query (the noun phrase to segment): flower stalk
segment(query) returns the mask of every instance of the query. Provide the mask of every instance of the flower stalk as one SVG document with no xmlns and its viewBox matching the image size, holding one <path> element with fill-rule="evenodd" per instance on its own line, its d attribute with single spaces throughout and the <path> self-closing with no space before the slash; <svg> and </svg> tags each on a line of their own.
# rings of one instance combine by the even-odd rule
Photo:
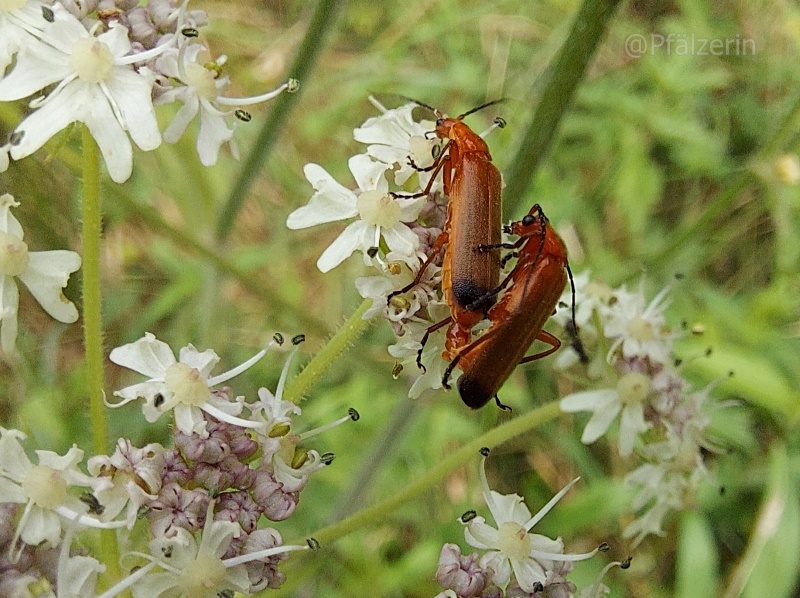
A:
<svg viewBox="0 0 800 598">
<path fill-rule="evenodd" d="M 530 412 L 515 418 L 470 441 L 458 450 L 446 457 L 426 473 L 387 500 L 364 509 L 345 519 L 316 531 L 311 535 L 322 544 L 327 544 L 359 529 L 382 521 L 386 516 L 445 479 L 447 475 L 456 469 L 474 460 L 480 448 L 484 447 L 493 448 L 513 438 L 555 419 L 559 414 L 558 402 L 551 402 Z"/>
</svg>

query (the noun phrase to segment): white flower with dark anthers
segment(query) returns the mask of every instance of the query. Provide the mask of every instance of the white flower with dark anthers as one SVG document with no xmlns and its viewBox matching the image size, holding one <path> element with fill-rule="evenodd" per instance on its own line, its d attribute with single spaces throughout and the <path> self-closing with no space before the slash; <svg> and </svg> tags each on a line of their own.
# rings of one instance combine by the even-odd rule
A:
<svg viewBox="0 0 800 598">
<path fill-rule="evenodd" d="M 562 539 L 553 540 L 540 534 L 530 533 L 532 529 L 580 478 L 573 480 L 551 499 L 536 515 L 532 516 L 519 495 L 503 495 L 489 489 L 485 471 L 485 457 L 481 462 L 480 474 L 482 493 L 496 523 L 496 528 L 488 525 L 483 517 L 476 516 L 465 523 L 465 538 L 467 543 L 476 548 L 487 551 L 480 560 L 480 567 L 491 568 L 495 573 L 493 582 L 501 586 L 511 579 L 512 572 L 521 588 L 531 593 L 538 584 L 545 584 L 549 573 L 560 567 L 563 562 L 588 559 L 604 548 L 604 545 L 586 554 L 564 554 Z"/>
<path fill-rule="evenodd" d="M 17 126 L 10 152 L 12 159 L 19 160 L 38 150 L 54 135 L 73 122 L 84 122 L 102 152 L 112 180 L 120 184 L 130 177 L 132 170 L 132 150 L 128 135 L 144 151 L 156 149 L 161 141 L 151 97 L 151 80 L 131 67 L 134 63 L 149 60 L 163 51 L 169 43 L 149 51 L 131 55 L 131 45 L 126 27 L 112 22 L 109 30 L 96 36 L 89 32 L 79 20 L 54 4 L 55 20 L 44 29 L 39 40 L 27 46 L 17 54 L 15 67 L 0 81 L 0 101 L 10 101 L 25 98 L 53 84 L 58 84 L 46 97 L 33 100 L 30 106 L 36 109 Z"/>
<path fill-rule="evenodd" d="M 434 123 L 430 121 L 414 122 L 411 112 L 419 105 L 410 103 L 395 109 L 387 109 L 371 95 L 369 101 L 383 113 L 379 116 L 370 118 L 353 131 L 354 140 L 368 144 L 367 154 L 377 160 L 394 168 L 394 182 L 401 187 L 415 172 L 419 172 L 419 187 L 424 188 L 433 172 L 424 172 L 413 168 L 408 159 L 412 160 L 419 170 L 433 165 L 433 149 L 439 142 L 432 133 L 435 127 Z"/>
<path fill-rule="evenodd" d="M 19 205 L 10 194 L 0 195 L 0 327 L 0 349 L 7 353 L 14 352 L 17 333 L 17 320 L 19 301 L 18 289 L 15 278 L 23 282 L 48 314 L 57 320 L 66 323 L 74 323 L 78 318 L 78 312 L 74 304 L 65 298 L 61 290 L 67 285 L 70 273 L 77 271 L 81 264 L 81 257 L 75 252 L 64 250 L 29 252 L 27 245 L 23 240 L 23 230 L 17 219 L 11 214 L 10 209 Z"/>
<path fill-rule="evenodd" d="M 412 399 L 417 399 L 429 390 L 437 390 L 443 387 L 442 382 L 444 373 L 449 363 L 442 358 L 442 354 L 445 344 L 445 334 L 443 328 L 430 335 L 422 351 L 421 362 L 423 369 L 419 370 L 417 361 L 421 345 L 420 340 L 433 322 L 429 321 L 412 319 L 405 327 L 405 334 L 399 339 L 397 343 L 388 347 L 388 351 L 391 356 L 399 360 L 403 367 L 419 374 L 409 389 L 408 396 Z M 433 302 L 428 305 L 428 310 L 433 316 L 437 322 L 448 316 L 448 307 L 441 302 Z M 450 380 L 456 380 L 461 370 L 456 370 Z"/>
<path fill-rule="evenodd" d="M 113 588 L 97 598 L 105 598 L 116 595 L 126 588 L 131 588 L 134 598 L 158 598 L 162 596 L 182 596 L 196 598 L 217 598 L 221 592 L 233 590 L 249 595 L 253 590 L 244 564 L 293 551 L 310 549 L 311 545 L 284 545 L 256 551 L 230 558 L 223 558 L 234 538 L 240 535 L 241 529 L 236 522 L 213 520 L 214 502 L 210 500 L 199 544 L 193 534 L 180 528 L 172 538 L 160 537 L 150 542 L 150 554 L 131 552 L 126 555 L 126 559 L 138 557 L 150 561 Z M 153 572 L 156 566 L 160 571 Z"/>
<path fill-rule="evenodd" d="M 624 457 L 632 453 L 636 437 L 650 428 L 644 417 L 644 406 L 651 392 L 651 379 L 641 372 L 631 371 L 621 376 L 615 388 L 609 388 L 586 391 L 571 394 L 561 399 L 560 408 L 565 412 L 591 411 L 593 414 L 583 432 L 581 441 L 586 444 L 592 443 L 605 434 L 616 417 L 621 413 L 619 437 L 619 454 Z"/>
<path fill-rule="evenodd" d="M 109 529 L 120 527 L 122 523 L 104 523 L 93 517 L 86 515 L 87 505 L 69 492 L 70 487 L 81 486 L 96 492 L 104 488 L 109 482 L 90 477 L 76 467 L 83 457 L 83 451 L 74 446 L 63 457 L 51 451 L 37 450 L 38 463 L 34 464 L 29 460 L 21 444 L 26 435 L 17 430 L 0 428 L 0 503 L 24 504 L 25 508 L 17 526 L 15 537 L 9 545 L 9 555 L 12 561 L 17 559 L 22 549 L 16 550 L 18 539 L 33 547 L 45 541 L 54 546 L 58 545 L 61 539 L 62 526 L 67 521 L 75 521 L 78 525 Z"/>
<path fill-rule="evenodd" d="M 172 144 L 182 136 L 188 125 L 199 112 L 200 120 L 196 146 L 201 162 L 205 166 L 212 166 L 217 162 L 219 150 L 223 143 L 230 142 L 235 157 L 239 155 L 232 138 L 237 126 L 236 120 L 230 118 L 239 112 L 233 108 L 265 102 L 274 98 L 284 91 L 295 92 L 299 87 L 299 83 L 292 79 L 270 92 L 258 96 L 242 98 L 230 98 L 222 95 L 231 84 L 228 76 L 220 76 L 220 71 L 227 58 L 223 56 L 212 61 L 208 49 L 201 43 L 191 42 L 184 36 L 178 50 L 173 49 L 156 60 L 156 67 L 160 73 L 179 83 L 159 94 L 155 102 L 156 106 L 177 101 L 184 103 L 164 133 L 164 139 Z"/>
<path fill-rule="evenodd" d="M 604 337 L 614 340 L 608 354 L 608 362 L 614 362 L 616 349 L 621 348 L 622 358 L 649 358 L 652 363 L 665 364 L 669 359 L 672 348 L 672 341 L 676 337 L 667 330 L 664 312 L 669 303 L 666 297 L 670 290 L 670 286 L 660 291 L 649 304 L 645 305 L 644 286 L 640 285 L 639 292 L 629 293 L 624 287 L 614 292 L 615 301 L 607 306 L 604 321 Z"/>
<path fill-rule="evenodd" d="M 360 249 L 364 254 L 365 264 L 369 265 L 369 251 L 380 246 L 381 236 L 390 250 L 405 255 L 414 256 L 419 246 L 419 238 L 405 223 L 414 222 L 425 202 L 426 198 L 396 198 L 391 196 L 385 176 L 388 165 L 372 160 L 368 155 L 357 155 L 350 158 L 349 167 L 358 185 L 358 191 L 354 192 L 339 184 L 322 168 L 315 164 L 306 164 L 304 173 L 316 191 L 308 203 L 292 212 L 287 219 L 287 227 L 291 229 L 301 229 L 329 222 L 357 217 L 356 221 L 349 224 L 337 238 L 323 253 L 316 263 L 321 272 L 327 272 L 341 263 L 355 251 Z"/>
<path fill-rule="evenodd" d="M 221 421 L 247 428 L 260 428 L 264 423 L 237 418 L 242 409 L 242 402 L 226 400 L 222 394 L 212 392 L 211 388 L 227 381 L 246 370 L 262 358 L 276 341 L 271 341 L 268 346 L 244 363 L 228 372 L 213 377 L 209 374 L 221 358 L 212 350 L 199 351 L 191 344 L 181 349 L 178 361 L 169 346 L 147 332 L 144 337 L 134 342 L 112 350 L 109 357 L 114 363 L 141 373 L 150 379 L 115 392 L 114 395 L 123 398 L 121 402 L 108 406 L 118 407 L 140 398 L 145 400 L 142 410 L 147 421 L 152 423 L 165 413 L 174 410 L 176 427 L 185 434 L 198 434 L 204 438 L 208 436 L 203 412 Z"/>
<path fill-rule="evenodd" d="M 36 41 L 36 37 L 47 24 L 43 14 L 43 2 L 39 0 L 6 0 L 0 6 L 0 74 L 4 72 L 11 62 L 14 55 L 29 44 Z"/>
<path fill-rule="evenodd" d="M 114 518 L 127 507 L 125 519 L 129 528 L 133 527 L 142 504 L 149 500 L 155 500 L 162 484 L 162 476 L 165 469 L 164 448 L 156 443 L 149 444 L 142 448 L 134 447 L 127 439 L 118 439 L 116 450 L 110 457 L 102 455 L 91 457 L 87 463 L 87 468 L 93 476 L 109 480 L 112 484 L 94 494 L 103 509 L 102 518 L 106 521 Z"/>
<path fill-rule="evenodd" d="M 422 263 L 418 257 L 405 256 L 391 251 L 386 256 L 386 262 L 377 264 L 381 271 L 380 275 L 356 278 L 355 283 L 356 289 L 362 297 L 372 299 L 372 304 L 362 317 L 366 320 L 379 315 L 397 325 L 395 332 L 401 334 L 405 327 L 405 323 L 421 309 L 426 307 L 430 303 L 439 299 L 436 289 L 436 282 L 441 280 L 441 268 L 434 265 L 428 266 L 421 281 L 405 294 L 397 295 L 387 302 L 388 295 L 412 282 Z"/>
</svg>

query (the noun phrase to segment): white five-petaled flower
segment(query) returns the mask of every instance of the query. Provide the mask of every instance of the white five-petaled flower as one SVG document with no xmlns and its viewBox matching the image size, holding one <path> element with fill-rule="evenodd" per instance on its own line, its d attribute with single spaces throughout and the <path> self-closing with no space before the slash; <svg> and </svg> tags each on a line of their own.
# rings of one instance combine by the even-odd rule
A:
<svg viewBox="0 0 800 598">
<path fill-rule="evenodd" d="M 285 90 L 296 91 L 298 87 L 297 80 L 291 80 L 272 91 L 258 96 L 243 98 L 229 98 L 222 95 L 231 83 L 227 76 L 220 76 L 219 70 L 225 61 L 225 56 L 212 61 L 208 50 L 202 43 L 192 42 L 184 37 L 179 49 L 172 49 L 157 59 L 157 68 L 164 75 L 180 83 L 160 94 L 155 103 L 159 105 L 179 100 L 184 103 L 164 133 L 164 139 L 170 143 L 176 142 L 196 115 L 201 114 L 196 146 L 202 165 L 211 166 L 217 162 L 219 150 L 223 143 L 230 142 L 232 153 L 238 157 L 238 153 L 232 138 L 236 128 L 236 120 L 229 119 L 235 112 L 233 108 L 262 102 L 275 98 Z"/>
<path fill-rule="evenodd" d="M 316 191 L 307 205 L 299 208 L 288 216 L 287 225 L 290 229 L 301 229 L 324 223 L 356 217 L 360 218 L 349 224 L 339 236 L 323 253 L 317 263 L 318 268 L 325 273 L 341 263 L 357 249 L 364 253 L 365 263 L 369 264 L 368 252 L 372 248 L 378 248 L 382 236 L 390 250 L 405 255 L 414 255 L 419 245 L 419 238 L 405 223 L 415 221 L 427 198 L 395 198 L 390 195 L 385 174 L 389 167 L 362 154 L 350 158 L 349 167 L 358 185 L 358 191 L 354 192 L 339 184 L 322 168 L 315 164 L 307 164 L 304 169 L 305 175 Z"/>
<path fill-rule="evenodd" d="M 638 292 L 632 293 L 623 288 L 614 292 L 615 302 L 608 306 L 605 318 L 604 331 L 605 338 L 614 339 L 608 355 L 609 362 L 613 362 L 615 350 L 620 347 L 623 358 L 645 357 L 650 359 L 651 363 L 664 363 L 668 361 L 674 337 L 666 328 L 664 311 L 670 302 L 666 297 L 671 287 L 667 287 L 657 294 L 649 304 L 645 305 L 645 296 L 643 286 Z"/>
<path fill-rule="evenodd" d="M 236 522 L 213 520 L 214 500 L 208 506 L 205 523 L 199 544 L 192 534 L 183 528 L 177 528 L 174 537 L 163 536 L 150 542 L 151 555 L 131 553 L 127 556 L 143 558 L 151 562 L 137 570 L 128 578 L 98 598 L 112 597 L 129 586 L 132 590 L 134 598 L 158 598 L 163 596 L 193 598 L 217 598 L 222 592 L 233 590 L 247 594 L 251 593 L 251 586 L 245 564 L 252 561 L 261 560 L 287 552 L 310 549 L 309 545 L 287 545 L 274 547 L 226 559 L 221 558 L 228 550 L 232 540 L 240 535 L 241 529 Z M 151 573 L 156 567 L 162 570 Z"/>
<path fill-rule="evenodd" d="M 621 413 L 619 437 L 619 452 L 621 456 L 629 456 L 633 451 L 633 446 L 638 435 L 650 428 L 644 417 L 644 405 L 651 392 L 651 378 L 640 372 L 632 371 L 622 375 L 615 388 L 591 390 L 571 394 L 561 399 L 560 404 L 561 410 L 567 412 L 592 411 L 593 413 L 583 432 L 581 440 L 587 444 L 593 443 L 607 431 L 616 417 Z"/>
<path fill-rule="evenodd" d="M 397 185 L 403 185 L 415 172 L 419 172 L 419 184 L 422 189 L 428 182 L 432 173 L 414 169 L 408 159 L 412 160 L 418 169 L 426 168 L 433 164 L 433 149 L 437 142 L 435 135 L 431 135 L 435 127 L 434 123 L 430 121 L 415 122 L 412 117 L 412 111 L 419 105 L 410 103 L 395 109 L 387 109 L 371 96 L 370 101 L 383 113 L 379 116 L 370 118 L 353 131 L 354 140 L 368 144 L 367 154 L 379 161 L 395 168 L 394 173 L 394 180 Z M 442 190 L 440 187 L 431 191 Z"/>
<path fill-rule="evenodd" d="M 480 566 L 484 568 L 490 567 L 496 573 L 492 581 L 501 586 L 509 581 L 513 572 L 516 581 L 525 592 L 533 592 L 537 583 L 543 584 L 547 581 L 548 573 L 553 571 L 563 562 L 587 559 L 596 554 L 598 550 L 583 554 L 564 554 L 562 539 L 553 540 L 540 534 L 530 533 L 532 529 L 580 478 L 573 480 L 551 499 L 536 515 L 532 516 L 519 495 L 504 495 L 490 490 L 486 479 L 484 458 L 481 463 L 480 477 L 483 495 L 496 523 L 496 528 L 488 525 L 483 517 L 477 516 L 466 523 L 465 540 L 473 547 L 487 551 L 480 560 Z"/>
<path fill-rule="evenodd" d="M 30 105 L 36 109 L 19 124 L 14 133 L 15 140 L 11 145 L 10 156 L 17 161 L 37 151 L 54 135 L 73 122 L 82 122 L 87 126 L 102 152 L 112 180 L 121 184 L 130 177 L 132 170 L 132 150 L 128 134 L 143 151 L 152 150 L 159 146 L 161 139 L 151 98 L 152 80 L 143 74 L 146 69 L 134 70 L 133 63 L 147 60 L 161 53 L 169 44 L 133 56 L 127 29 L 114 21 L 108 30 L 95 36 L 75 17 L 58 5 L 51 7 L 56 18 L 42 30 L 41 38 L 28 44 L 17 53 L 15 66 L 0 82 L 0 101 L 10 101 L 25 98 L 53 84 L 55 88 L 45 97 L 33 100 Z"/>
<path fill-rule="evenodd" d="M 69 275 L 81 266 L 81 258 L 76 252 L 64 250 L 29 252 L 27 245 L 23 240 L 23 230 L 19 222 L 10 212 L 10 208 L 19 205 L 10 194 L 5 194 L 0 197 L 0 347 L 6 354 L 14 351 L 17 334 L 17 319 L 19 303 L 19 295 L 15 278 L 21 280 L 28 288 L 47 313 L 57 320 L 66 323 L 74 323 L 78 318 L 78 312 L 74 304 L 63 295 L 62 290 L 68 283 Z"/>
<path fill-rule="evenodd" d="M 178 361 L 169 346 L 148 332 L 144 337 L 135 342 L 113 349 L 109 355 L 112 362 L 150 377 L 148 381 L 127 387 L 113 393 L 124 400 L 112 406 L 117 407 L 140 398 L 144 398 L 143 413 L 148 422 L 154 422 L 163 414 L 174 409 L 176 427 L 186 435 L 197 434 L 207 438 L 206 424 L 203 413 L 237 426 L 252 428 L 262 427 L 263 423 L 237 418 L 243 408 L 240 401 L 231 402 L 213 393 L 211 387 L 221 384 L 249 368 L 264 356 L 274 341 L 243 364 L 225 373 L 213 377 L 209 374 L 221 358 L 212 350 L 199 351 L 191 344 L 181 349 Z"/>
<path fill-rule="evenodd" d="M 9 544 L 9 555 L 12 561 L 18 558 L 22 547 L 15 553 L 15 548 L 19 539 L 32 547 L 47 541 L 52 546 L 58 545 L 61 539 L 62 526 L 69 520 L 81 525 L 110 528 L 119 527 L 119 524 L 105 524 L 92 517 L 85 515 L 87 507 L 78 497 L 69 493 L 69 487 L 76 486 L 86 487 L 93 491 L 101 490 L 108 482 L 91 477 L 81 472 L 77 466 L 83 457 L 83 451 L 74 446 L 62 457 L 51 451 L 37 450 L 38 463 L 34 464 L 29 460 L 21 444 L 26 435 L 17 430 L 0 428 L 0 503 L 11 503 L 24 504 L 25 508 L 18 524 L 14 540 Z"/>
</svg>

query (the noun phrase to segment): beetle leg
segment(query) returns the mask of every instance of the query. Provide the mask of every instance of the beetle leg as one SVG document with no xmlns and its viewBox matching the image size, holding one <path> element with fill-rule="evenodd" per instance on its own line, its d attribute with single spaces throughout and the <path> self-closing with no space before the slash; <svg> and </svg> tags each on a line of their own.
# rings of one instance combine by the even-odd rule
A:
<svg viewBox="0 0 800 598">
<path fill-rule="evenodd" d="M 521 365 L 547 356 L 553 353 L 559 349 L 561 345 L 561 341 L 553 335 L 545 331 L 540 331 L 536 338 L 552 346 L 550 348 L 542 352 L 523 358 L 520 362 Z"/>
<path fill-rule="evenodd" d="M 429 338 L 430 334 L 438 330 L 452 321 L 452 317 L 448 316 L 448 317 L 433 325 L 427 329 L 420 341 L 421 346 L 417 353 L 416 361 L 418 368 L 422 369 L 425 374 L 427 370 L 421 361 L 424 348 Z"/>
</svg>

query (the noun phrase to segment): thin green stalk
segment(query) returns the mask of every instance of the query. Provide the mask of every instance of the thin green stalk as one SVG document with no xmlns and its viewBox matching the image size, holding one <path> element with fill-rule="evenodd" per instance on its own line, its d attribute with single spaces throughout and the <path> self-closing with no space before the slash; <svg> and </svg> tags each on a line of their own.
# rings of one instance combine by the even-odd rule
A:
<svg viewBox="0 0 800 598">
<path fill-rule="evenodd" d="M 283 394 L 283 400 L 298 403 L 317 380 L 329 370 L 335 361 L 371 324 L 373 319 L 364 320 L 362 316 L 372 303 L 372 299 L 366 299 L 318 353 L 312 359 L 308 364 L 292 382 L 288 384 Z"/>
<path fill-rule="evenodd" d="M 108 432 L 104 400 L 104 374 L 101 284 L 100 264 L 102 211 L 101 211 L 99 150 L 87 127 L 82 126 L 82 258 L 84 345 L 86 365 L 86 388 L 89 399 L 93 454 L 106 455 L 109 448 Z M 110 579 L 119 576 L 118 566 L 119 553 L 114 530 L 101 530 L 101 545 Z"/>
<path fill-rule="evenodd" d="M 469 442 L 460 449 L 450 454 L 414 482 L 401 489 L 390 498 L 382 502 L 362 510 L 346 519 L 318 530 L 312 536 L 324 545 L 371 524 L 377 525 L 391 513 L 409 502 L 427 490 L 443 482 L 449 473 L 470 462 L 477 463 L 479 457 L 478 450 L 483 447 L 493 448 L 519 435 L 542 425 L 556 418 L 560 413 L 558 402 L 554 401 L 506 423 Z"/>
<path fill-rule="evenodd" d="M 231 231 L 237 214 L 255 177 L 260 171 L 289 113 L 301 93 L 282 93 L 272 104 L 272 109 L 246 159 L 237 179 L 233 183 L 230 193 L 220 214 L 216 232 L 217 241 L 224 241 Z M 343 3 L 339 0 L 319 0 L 311 20 L 305 37 L 297 53 L 295 61 L 289 70 L 290 76 L 300 81 L 302 91 L 304 82 L 311 70 L 322 47 L 325 35 L 335 21 L 336 9 Z"/>
<path fill-rule="evenodd" d="M 619 0 L 585 0 L 574 21 L 568 37 L 542 76 L 543 84 L 536 87 L 544 89 L 530 124 L 510 168 L 506 179 L 508 183 L 504 193 L 506 212 L 512 211 L 523 198 L 528 187 L 552 144 L 554 136 L 579 84 L 584 77 L 588 66 L 602 37 Z"/>
</svg>

